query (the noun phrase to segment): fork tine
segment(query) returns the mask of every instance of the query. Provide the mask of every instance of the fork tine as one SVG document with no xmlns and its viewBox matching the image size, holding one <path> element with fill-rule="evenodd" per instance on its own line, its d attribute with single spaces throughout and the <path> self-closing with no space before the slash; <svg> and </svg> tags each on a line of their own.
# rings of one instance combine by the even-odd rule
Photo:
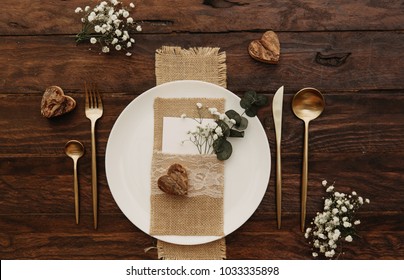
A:
<svg viewBox="0 0 404 280">
<path fill-rule="evenodd" d="M 94 92 L 94 101 L 95 107 L 100 108 L 98 109 L 103 109 L 103 105 L 102 100 L 97 86 L 94 82 L 93 86 Z"/>
<path fill-rule="evenodd" d="M 91 104 L 91 108 L 97 108 L 96 92 L 95 87 L 93 82 L 90 87 Z"/>
</svg>

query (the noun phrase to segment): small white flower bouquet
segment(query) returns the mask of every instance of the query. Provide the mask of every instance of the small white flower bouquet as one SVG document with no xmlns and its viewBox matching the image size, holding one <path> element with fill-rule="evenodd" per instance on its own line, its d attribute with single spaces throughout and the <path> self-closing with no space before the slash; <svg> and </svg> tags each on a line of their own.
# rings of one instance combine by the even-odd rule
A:
<svg viewBox="0 0 404 280">
<path fill-rule="evenodd" d="M 247 91 L 240 100 L 240 107 L 244 109 L 244 111 L 241 115 L 232 109 L 228 110 L 224 113 L 219 112 L 216 108 L 205 107 L 200 102 L 196 103 L 196 107 L 198 111 L 199 118 L 193 118 L 198 124 L 195 129 L 188 131 L 188 139 L 182 142 L 189 141 L 196 146 L 200 154 L 210 154 L 215 153 L 219 160 L 228 160 L 232 154 L 233 149 L 231 143 L 226 139 L 230 137 L 244 137 L 245 131 L 248 126 L 248 119 L 244 115 L 244 114 L 250 117 L 255 117 L 257 114 L 259 109 L 268 103 L 268 98 L 264 95 L 258 94 L 254 91 Z M 216 122 L 203 124 L 202 114 L 202 110 L 207 110 Z M 187 118 L 186 114 L 182 114 L 181 118 Z"/>
<path fill-rule="evenodd" d="M 335 191 L 334 185 L 328 185 L 328 182 L 324 180 L 322 183 L 330 197 L 324 199 L 324 211 L 317 214 L 312 223 L 312 227 L 307 227 L 305 234 L 305 238 L 310 240 L 313 251 L 312 255 L 316 258 L 323 255 L 326 258 L 330 259 L 337 258 L 342 251 L 338 254 L 336 253 L 338 245 L 342 244 L 342 242 L 352 242 L 354 236 L 357 236 L 355 226 L 361 224 L 360 220 L 355 217 L 356 212 L 364 203 L 370 203 L 370 199 L 364 199 L 354 191 L 350 194 L 347 194 Z"/>
<path fill-rule="evenodd" d="M 78 6 L 74 12 L 78 14 L 82 13 L 84 14 L 81 19 L 83 26 L 81 32 L 76 35 L 76 42 L 90 41 L 91 44 L 100 44 L 103 53 L 109 53 L 113 48 L 117 51 L 125 50 L 127 56 L 131 56 L 133 54 L 127 50 L 132 47 L 136 40 L 130 36 L 131 31 L 141 32 L 142 28 L 140 24 L 134 21 L 128 10 L 135 8 L 134 4 L 130 3 L 129 7 L 125 7 L 122 2 L 115 0 L 109 0 L 107 1 L 102 1 L 92 9 L 88 5 L 84 9 Z"/>
</svg>

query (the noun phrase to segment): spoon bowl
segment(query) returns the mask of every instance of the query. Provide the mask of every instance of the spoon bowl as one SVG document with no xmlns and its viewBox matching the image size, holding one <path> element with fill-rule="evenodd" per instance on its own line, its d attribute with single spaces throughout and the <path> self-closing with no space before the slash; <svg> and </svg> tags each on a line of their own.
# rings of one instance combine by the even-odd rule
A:
<svg viewBox="0 0 404 280">
<path fill-rule="evenodd" d="M 296 93 L 292 101 L 292 110 L 296 116 L 304 121 L 310 121 L 315 119 L 320 116 L 324 109 L 325 105 L 324 98 L 320 91 L 316 89 L 312 88 L 305 88 Z"/>
<path fill-rule="evenodd" d="M 306 213 L 307 193 L 308 171 L 308 142 L 309 122 L 315 119 L 320 116 L 324 109 L 325 105 L 324 98 L 320 91 L 314 88 L 304 88 L 297 92 L 294 97 L 292 101 L 292 109 L 295 115 L 300 119 L 304 121 L 305 125 L 304 147 L 303 158 L 302 182 L 301 215 L 301 231 L 304 232 Z"/>
<path fill-rule="evenodd" d="M 79 196 L 78 185 L 77 166 L 77 162 L 79 158 L 83 156 L 84 152 L 84 147 L 82 143 L 76 140 L 71 140 L 66 143 L 65 148 L 65 154 L 71 158 L 72 158 L 74 165 L 74 186 L 75 206 L 75 210 L 76 224 L 80 223 L 79 222 Z"/>
</svg>

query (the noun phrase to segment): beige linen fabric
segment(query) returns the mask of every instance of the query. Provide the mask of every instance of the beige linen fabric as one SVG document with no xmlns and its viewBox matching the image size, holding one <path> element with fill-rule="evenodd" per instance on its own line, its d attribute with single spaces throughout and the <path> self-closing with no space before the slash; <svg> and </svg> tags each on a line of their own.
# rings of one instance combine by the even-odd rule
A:
<svg viewBox="0 0 404 280">
<path fill-rule="evenodd" d="M 199 102 L 209 107 L 224 108 L 224 99 L 190 98 L 156 98 L 154 104 L 154 135 L 155 147 L 152 160 L 151 189 L 151 219 L 150 234 L 155 235 L 200 235 L 223 236 L 223 208 L 224 174 L 224 162 L 217 159 L 215 154 L 203 155 L 187 155 L 169 154 L 161 152 L 162 132 L 163 117 L 181 116 L 181 112 L 186 112 L 187 116 L 195 118 L 200 117 L 195 103 Z M 188 196 L 176 196 L 167 194 L 158 189 L 157 182 L 159 177 L 167 174 L 168 168 L 175 163 L 180 164 L 187 170 L 189 182 Z"/>
<path fill-rule="evenodd" d="M 156 84 L 158 85 L 166 82 L 178 80 L 199 80 L 213 83 L 226 88 L 227 83 L 226 78 L 226 56 L 225 52 L 219 52 L 219 48 L 199 48 L 183 49 L 179 47 L 174 47 L 164 46 L 160 49 L 156 50 L 156 62 L 155 66 L 156 76 Z M 202 259 L 226 259 L 226 250 L 225 239 L 222 238 L 216 241 L 200 245 L 186 246 L 177 245 L 157 240 L 158 259 Z M 161 150 L 161 138 L 157 137 L 154 146 L 155 150 L 153 160 L 158 158 L 154 156 Z M 161 116 L 157 116 L 159 120 L 155 124 L 155 131 L 162 133 L 162 127 Z M 195 232 L 179 233 L 187 235 L 213 235 L 211 230 L 202 234 Z M 224 111 L 224 105 L 220 100 L 216 100 L 219 104 L 209 106 L 218 108 L 218 110 Z M 220 229 L 215 228 L 216 233 L 223 234 L 223 219 L 219 224 Z M 214 199 L 208 195 L 204 198 L 209 200 Z M 180 102 L 188 102 L 185 98 Z M 181 113 L 186 113 L 181 107 Z M 195 110 L 195 101 L 192 106 Z M 210 102 L 216 99 L 209 99 Z M 198 102 L 206 102 L 207 100 Z M 154 110 L 159 114 L 158 110 Z M 200 228 L 196 230 L 200 232 Z M 222 201 L 223 198 L 218 198 Z M 211 201 L 206 202 L 211 204 Z M 223 202 L 220 206 L 223 207 Z"/>
</svg>

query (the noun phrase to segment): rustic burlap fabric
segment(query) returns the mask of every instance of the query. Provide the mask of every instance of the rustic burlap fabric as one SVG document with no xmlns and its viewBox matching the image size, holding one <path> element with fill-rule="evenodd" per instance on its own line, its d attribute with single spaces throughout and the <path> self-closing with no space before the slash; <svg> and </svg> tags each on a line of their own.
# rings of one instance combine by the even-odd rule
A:
<svg viewBox="0 0 404 280">
<path fill-rule="evenodd" d="M 177 80 L 198 80 L 210 82 L 221 86 L 226 87 L 226 63 L 225 65 L 226 56 L 224 52 L 219 52 L 219 48 L 199 48 L 183 49 L 179 47 L 170 47 L 164 46 L 156 51 L 156 81 L 157 85 L 167 82 Z M 205 244 L 192 246 L 183 246 L 172 244 L 158 240 L 157 242 L 158 258 L 161 259 L 213 259 L 226 259 L 226 251 L 225 238 Z M 157 140 L 154 144 L 155 151 L 161 150 L 161 140 Z M 155 130 L 161 131 L 162 124 L 155 124 Z M 213 107 L 220 109 L 223 105 L 217 104 Z M 218 225 L 222 228 L 218 231 L 223 230 L 223 225 Z M 215 234 L 207 233 L 210 236 Z M 153 161 L 157 158 L 153 156 Z"/>
<path fill-rule="evenodd" d="M 176 98 L 156 98 L 154 104 L 154 135 L 155 147 L 152 160 L 151 189 L 151 220 L 150 233 L 153 235 L 200 235 L 223 236 L 223 199 L 224 177 L 224 163 L 216 158 L 216 154 L 203 155 L 197 154 L 193 155 L 187 154 L 169 154 L 161 151 L 162 133 L 162 118 L 169 116 L 180 116 L 182 112 L 187 112 L 187 116 L 194 118 L 199 117 L 196 103 L 199 102 L 209 107 L 224 108 L 224 99 Z M 176 196 L 167 194 L 163 192 L 158 188 L 157 183 L 159 177 L 167 174 L 168 167 L 176 163 L 180 164 L 187 170 L 189 182 L 188 196 Z"/>
</svg>

